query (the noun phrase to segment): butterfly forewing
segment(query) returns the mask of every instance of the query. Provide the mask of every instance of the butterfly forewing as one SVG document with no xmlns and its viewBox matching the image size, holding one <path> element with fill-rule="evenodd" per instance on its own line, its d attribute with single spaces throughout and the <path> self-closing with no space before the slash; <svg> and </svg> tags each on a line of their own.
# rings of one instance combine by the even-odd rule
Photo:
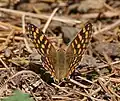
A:
<svg viewBox="0 0 120 101">
<path fill-rule="evenodd" d="M 68 65 L 69 66 L 68 71 L 66 74 L 66 77 L 68 77 L 75 69 L 79 64 L 82 58 L 82 56 L 84 53 L 86 49 L 91 38 L 92 31 L 92 27 L 91 23 L 87 23 L 82 29 L 75 37 L 68 47 L 68 49 L 66 51 L 66 65 Z"/>
<path fill-rule="evenodd" d="M 42 57 L 42 59 L 41 57 L 44 66 L 46 70 L 50 71 L 51 75 L 54 76 L 55 76 L 54 73 L 55 75 L 54 66 L 56 58 L 55 53 L 56 55 L 56 51 L 54 47 L 49 41 L 45 35 L 44 35 L 42 31 L 39 31 L 41 30 L 34 25 L 32 24 L 27 24 L 27 30 L 28 30 L 30 34 L 30 38 L 31 38 L 38 52 Z"/>
</svg>

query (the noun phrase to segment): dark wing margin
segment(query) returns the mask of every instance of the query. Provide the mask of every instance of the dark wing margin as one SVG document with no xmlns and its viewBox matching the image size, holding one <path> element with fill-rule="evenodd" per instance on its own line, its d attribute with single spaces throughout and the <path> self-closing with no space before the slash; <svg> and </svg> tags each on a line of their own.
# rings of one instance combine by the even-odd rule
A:
<svg viewBox="0 0 120 101">
<path fill-rule="evenodd" d="M 83 55 L 90 41 L 92 34 L 92 24 L 88 22 L 88 24 L 87 22 L 83 28 L 82 28 L 80 32 L 78 32 L 78 33 L 73 40 L 69 45 L 67 50 L 66 51 L 66 62 L 69 66 L 68 73 L 66 75 L 67 78 L 70 74 L 71 76 L 71 74 L 79 64 L 81 61 Z"/>
<path fill-rule="evenodd" d="M 54 66 L 51 64 L 54 64 L 55 58 L 56 51 L 54 47 L 49 41 L 45 35 L 46 34 L 43 34 L 42 30 L 41 32 L 39 28 L 32 24 L 29 24 L 28 22 L 27 27 L 27 31 L 28 31 L 30 35 L 29 35 L 31 39 L 35 46 L 35 47 L 40 55 L 43 57 L 41 58 L 43 63 L 45 64 L 43 64 L 46 70 L 50 71 L 50 72 L 53 77 L 55 73 Z"/>
</svg>

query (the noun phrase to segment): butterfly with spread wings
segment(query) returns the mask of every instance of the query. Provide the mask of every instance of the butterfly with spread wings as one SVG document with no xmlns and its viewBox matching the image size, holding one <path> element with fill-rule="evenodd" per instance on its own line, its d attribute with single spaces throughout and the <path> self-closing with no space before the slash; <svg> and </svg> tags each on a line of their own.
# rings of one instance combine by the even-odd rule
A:
<svg viewBox="0 0 120 101">
<path fill-rule="evenodd" d="M 90 41 L 92 33 L 92 24 L 88 22 L 88 23 L 84 24 L 86 25 L 81 29 L 81 31 L 77 33 L 77 34 L 72 41 L 71 41 L 66 50 L 62 49 L 63 48 L 56 49 L 50 42 L 42 31 L 34 25 L 32 24 L 27 24 L 27 28 L 30 34 L 32 40 L 38 52 L 42 57 L 42 59 L 43 65 L 46 70 L 50 71 L 51 75 L 58 81 L 62 80 L 64 78 L 68 78 L 75 69 L 79 64 L 81 61 L 83 55 Z"/>
</svg>

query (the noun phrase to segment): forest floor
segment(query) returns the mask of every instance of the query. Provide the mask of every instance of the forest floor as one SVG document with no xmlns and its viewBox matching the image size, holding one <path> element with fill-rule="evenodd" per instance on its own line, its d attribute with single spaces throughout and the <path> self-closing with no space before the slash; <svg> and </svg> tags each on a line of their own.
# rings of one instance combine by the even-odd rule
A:
<svg viewBox="0 0 120 101">
<path fill-rule="evenodd" d="M 120 0 L 1 0 L 0 3 L 0 101 L 22 101 L 24 98 L 24 101 L 76 101 L 120 101 Z M 56 74 L 60 72 L 60 69 L 64 71 L 56 78 L 65 77 L 64 74 L 68 74 L 67 78 L 57 83 L 51 75 Z M 53 57 L 56 55 L 53 53 L 59 49 L 65 49 L 65 54 L 59 55 L 62 57 Z M 70 65 L 75 62 L 76 67 L 72 68 L 65 66 Z M 28 23 L 33 24 L 38 27 L 32 27 L 27 25 Z M 32 41 L 39 40 L 42 42 L 40 43 L 36 41 L 35 46 Z M 47 42 L 40 36 L 45 35 Z M 36 36 L 37 32 L 42 35 Z M 30 36 L 31 32 L 32 30 L 33 37 Z M 47 55 L 47 50 L 51 54 Z M 87 24 L 88 21 L 92 26 Z M 68 55 L 70 50 L 71 56 Z M 28 94 L 27 97 L 22 95 Z M 53 61 L 57 61 L 57 65 Z M 28 27 L 29 27 L 29 32 L 27 31 Z M 86 44 L 85 41 L 90 42 Z M 46 59 L 44 62 L 42 58 Z M 58 63 L 62 61 L 63 64 Z M 81 54 L 83 50 L 84 54 Z M 54 46 L 52 47 L 48 45 Z M 79 55 L 79 51 L 81 52 Z"/>
</svg>

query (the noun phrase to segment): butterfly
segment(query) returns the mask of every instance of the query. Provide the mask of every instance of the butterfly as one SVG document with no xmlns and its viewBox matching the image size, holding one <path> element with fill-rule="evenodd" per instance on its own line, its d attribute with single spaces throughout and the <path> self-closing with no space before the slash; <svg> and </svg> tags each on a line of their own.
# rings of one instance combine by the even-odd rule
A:
<svg viewBox="0 0 120 101">
<path fill-rule="evenodd" d="M 84 26 L 77 34 L 72 41 L 71 41 L 66 50 L 65 50 L 61 48 L 56 49 L 53 45 L 47 38 L 45 35 L 39 28 L 32 24 L 27 24 L 27 29 L 34 44 L 36 49 L 37 49 L 38 53 L 40 54 L 42 58 L 43 66 L 47 71 L 50 71 L 50 73 L 58 82 L 65 78 L 68 78 L 72 73 L 79 65 L 79 64 L 81 61 L 83 55 L 90 41 L 92 34 L 92 24 L 88 22 Z"/>
</svg>

